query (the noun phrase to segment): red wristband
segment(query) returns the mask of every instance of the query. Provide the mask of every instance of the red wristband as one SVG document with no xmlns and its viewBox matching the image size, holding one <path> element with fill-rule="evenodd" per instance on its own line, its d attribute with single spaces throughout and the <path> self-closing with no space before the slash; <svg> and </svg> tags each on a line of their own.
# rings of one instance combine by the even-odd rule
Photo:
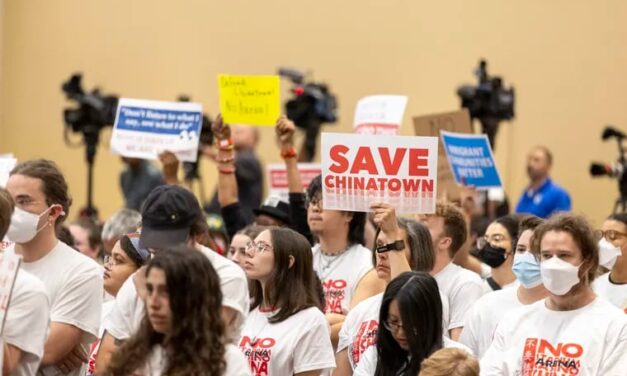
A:
<svg viewBox="0 0 627 376">
<path fill-rule="evenodd" d="M 284 159 L 289 159 L 294 158 L 298 155 L 294 147 L 291 148 L 287 150 L 282 150 L 281 153 L 281 157 Z"/>
</svg>

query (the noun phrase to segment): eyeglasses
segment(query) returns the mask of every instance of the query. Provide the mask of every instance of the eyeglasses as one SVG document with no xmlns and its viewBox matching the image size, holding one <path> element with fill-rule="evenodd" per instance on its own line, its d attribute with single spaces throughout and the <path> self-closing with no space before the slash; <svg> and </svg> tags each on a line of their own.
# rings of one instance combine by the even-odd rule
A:
<svg viewBox="0 0 627 376">
<path fill-rule="evenodd" d="M 323 209 L 322 204 L 322 198 L 319 196 L 315 196 L 317 197 L 308 198 L 306 202 L 306 207 L 308 207 L 312 205 L 315 205 L 318 209 L 322 210 Z"/>
<path fill-rule="evenodd" d="M 267 243 L 262 241 L 250 241 L 246 246 L 246 251 L 249 252 L 262 253 L 272 251 L 273 247 Z"/>
<path fill-rule="evenodd" d="M 608 230 L 604 231 L 602 230 L 598 230 L 594 233 L 597 240 L 601 240 L 602 238 L 606 238 L 607 240 L 612 241 L 623 238 L 627 237 L 627 233 L 619 232 L 621 231 L 612 230 Z"/>
<path fill-rule="evenodd" d="M 481 249 L 482 248 L 488 243 L 500 243 L 500 242 L 508 240 L 506 236 L 502 234 L 496 234 L 489 236 L 485 236 L 478 238 L 476 242 L 477 248 Z"/>
<path fill-rule="evenodd" d="M 403 326 L 402 322 L 399 322 L 387 320 L 383 322 L 383 324 L 384 328 L 393 333 L 396 333 L 399 329 L 403 327 Z"/>
</svg>

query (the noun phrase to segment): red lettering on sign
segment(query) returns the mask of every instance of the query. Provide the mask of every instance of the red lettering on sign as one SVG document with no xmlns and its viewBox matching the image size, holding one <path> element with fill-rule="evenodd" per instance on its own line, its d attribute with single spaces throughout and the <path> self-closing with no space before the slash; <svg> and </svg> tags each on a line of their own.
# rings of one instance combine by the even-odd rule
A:
<svg viewBox="0 0 627 376">
<path fill-rule="evenodd" d="M 367 171 L 370 175 L 377 175 L 378 171 L 373 157 L 369 147 L 361 146 L 358 150 L 356 155 L 355 160 L 350 172 L 353 174 L 357 174 L 363 170 Z"/>
<path fill-rule="evenodd" d="M 429 176 L 428 161 L 429 149 L 410 149 L 409 160 L 409 170 L 408 172 L 410 176 Z"/>
<path fill-rule="evenodd" d="M 386 174 L 389 175 L 396 175 L 401 167 L 402 161 L 406 153 L 407 148 L 398 148 L 395 152 L 393 160 L 390 160 L 390 149 L 381 147 L 378 148 L 382 163 Z"/>
<path fill-rule="evenodd" d="M 349 162 L 346 158 L 344 154 L 346 154 L 349 150 L 348 146 L 342 145 L 334 145 L 330 150 L 330 158 L 336 163 L 329 167 L 330 171 L 338 174 L 343 173 L 347 171 L 349 166 Z"/>
</svg>

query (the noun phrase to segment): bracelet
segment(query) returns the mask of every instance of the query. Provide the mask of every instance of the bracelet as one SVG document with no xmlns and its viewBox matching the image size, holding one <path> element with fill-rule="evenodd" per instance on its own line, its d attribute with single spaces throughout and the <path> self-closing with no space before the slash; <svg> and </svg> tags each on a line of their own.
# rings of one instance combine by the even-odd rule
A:
<svg viewBox="0 0 627 376">
<path fill-rule="evenodd" d="M 295 148 L 291 147 L 290 149 L 286 150 L 282 150 L 280 156 L 284 159 L 288 159 L 295 158 L 297 155 Z"/>
<path fill-rule="evenodd" d="M 231 138 L 227 138 L 229 139 L 223 139 L 219 140 L 218 144 L 221 151 L 229 151 L 233 149 L 233 142 Z"/>
<path fill-rule="evenodd" d="M 219 163 L 230 163 L 234 161 L 236 159 L 232 156 L 230 157 L 220 158 L 216 158 L 216 161 Z"/>
<path fill-rule="evenodd" d="M 218 168 L 219 173 L 222 174 L 231 174 L 235 173 L 236 169 L 235 167 L 230 167 L 232 168 Z"/>
</svg>

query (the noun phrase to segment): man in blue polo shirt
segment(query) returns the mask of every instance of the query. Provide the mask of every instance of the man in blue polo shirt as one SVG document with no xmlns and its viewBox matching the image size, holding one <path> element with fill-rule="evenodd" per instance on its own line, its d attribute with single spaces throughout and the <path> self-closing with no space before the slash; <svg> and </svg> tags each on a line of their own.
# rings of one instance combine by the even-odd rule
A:
<svg viewBox="0 0 627 376">
<path fill-rule="evenodd" d="M 551 152 L 545 147 L 541 146 L 537 146 L 530 151 L 527 160 L 527 173 L 530 179 L 530 183 L 523 193 L 516 207 L 516 213 L 521 214 L 532 214 L 542 218 L 548 218 L 553 214 L 559 212 L 571 211 L 571 200 L 569 195 L 564 188 L 556 184 L 550 179 L 549 174 L 553 159 Z"/>
</svg>

